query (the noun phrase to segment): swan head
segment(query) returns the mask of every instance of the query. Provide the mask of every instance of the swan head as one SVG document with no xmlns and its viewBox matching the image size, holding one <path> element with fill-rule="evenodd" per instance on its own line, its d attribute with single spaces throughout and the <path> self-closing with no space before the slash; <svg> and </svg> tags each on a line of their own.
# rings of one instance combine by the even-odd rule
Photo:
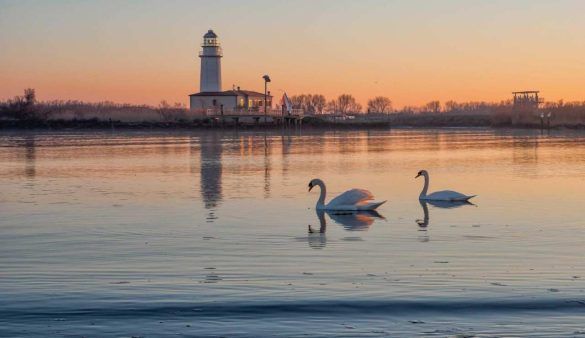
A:
<svg viewBox="0 0 585 338">
<path fill-rule="evenodd" d="M 418 175 L 414 177 L 417 178 L 421 176 L 428 176 L 428 172 L 425 170 L 421 170 L 416 174 Z"/>
<path fill-rule="evenodd" d="M 308 191 L 310 192 L 315 186 L 323 185 L 323 181 L 319 179 L 313 179 L 309 182 L 308 187 L 309 187 Z"/>
<path fill-rule="evenodd" d="M 308 185 L 308 189 L 309 187 L 308 191 L 310 192 L 316 184 L 316 179 L 314 179 L 310 181 Z"/>
</svg>

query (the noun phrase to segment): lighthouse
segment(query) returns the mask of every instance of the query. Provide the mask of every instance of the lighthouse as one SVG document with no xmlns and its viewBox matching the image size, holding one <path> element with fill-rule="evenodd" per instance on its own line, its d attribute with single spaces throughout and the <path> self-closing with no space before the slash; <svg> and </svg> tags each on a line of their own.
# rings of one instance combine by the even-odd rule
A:
<svg viewBox="0 0 585 338">
<path fill-rule="evenodd" d="M 199 54 L 201 61 L 200 84 L 200 92 L 220 92 L 222 87 L 221 82 L 221 67 L 222 49 L 217 39 L 217 35 L 211 30 L 208 31 L 203 38 L 202 49 Z"/>
<path fill-rule="evenodd" d="M 263 110 L 265 106 L 272 107 L 272 97 L 268 91 L 264 93 L 247 90 L 241 90 L 239 86 L 233 85 L 231 90 L 222 91 L 221 74 L 221 59 L 223 55 L 221 47 L 218 41 L 217 36 L 212 30 L 208 30 L 203 37 L 202 50 L 198 53 L 201 60 L 200 85 L 200 92 L 189 95 L 190 109 L 196 111 L 207 114 L 226 114 L 244 110 L 257 111 Z"/>
</svg>

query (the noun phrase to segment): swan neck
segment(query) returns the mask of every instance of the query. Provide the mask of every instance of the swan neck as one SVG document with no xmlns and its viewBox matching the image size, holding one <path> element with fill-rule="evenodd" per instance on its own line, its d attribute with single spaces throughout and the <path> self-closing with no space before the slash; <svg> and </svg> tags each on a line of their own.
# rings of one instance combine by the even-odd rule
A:
<svg viewBox="0 0 585 338">
<path fill-rule="evenodd" d="M 325 205 L 326 191 L 326 187 L 324 183 L 320 180 L 319 179 L 316 183 L 320 188 L 320 194 L 319 198 L 317 202 L 317 207 L 318 209 L 324 206 Z"/>
<path fill-rule="evenodd" d="M 420 194 L 419 199 L 423 199 L 426 198 L 429 186 L 429 178 L 428 174 L 423 174 L 425 182 L 422 190 Z"/>
</svg>

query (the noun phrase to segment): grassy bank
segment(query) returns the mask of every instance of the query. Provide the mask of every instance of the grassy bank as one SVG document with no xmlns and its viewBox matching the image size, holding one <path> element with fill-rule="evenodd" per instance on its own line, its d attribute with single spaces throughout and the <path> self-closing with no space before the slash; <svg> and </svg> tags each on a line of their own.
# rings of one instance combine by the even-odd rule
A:
<svg viewBox="0 0 585 338">
<path fill-rule="evenodd" d="M 437 114 L 416 114 L 408 115 L 394 114 L 382 119 L 364 116 L 350 120 L 331 121 L 317 117 L 305 117 L 301 124 L 303 128 L 350 129 L 370 129 L 400 127 L 427 128 L 463 127 L 521 128 L 537 129 L 542 127 L 549 128 L 547 119 L 542 124 L 540 119 L 520 119 L 512 124 L 513 117 L 499 117 L 480 115 L 452 115 L 439 113 Z M 213 129 L 230 128 L 253 129 L 267 129 L 284 128 L 279 124 L 252 124 L 240 123 L 236 126 L 233 121 L 228 120 L 224 123 L 208 118 L 183 119 L 171 121 L 137 121 L 105 120 L 93 118 L 91 119 L 28 119 L 24 120 L 12 119 L 0 119 L 0 130 L 17 129 L 46 129 L 50 130 L 73 129 Z M 568 122 L 551 120 L 550 128 L 555 129 L 563 128 L 574 129 L 585 129 L 585 122 Z M 289 128 L 296 128 L 290 124 Z"/>
</svg>

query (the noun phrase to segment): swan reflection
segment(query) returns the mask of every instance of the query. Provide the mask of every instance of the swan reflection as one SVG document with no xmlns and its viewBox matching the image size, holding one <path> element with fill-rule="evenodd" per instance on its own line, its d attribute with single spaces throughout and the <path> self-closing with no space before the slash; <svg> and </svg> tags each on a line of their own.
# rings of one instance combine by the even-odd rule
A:
<svg viewBox="0 0 585 338">
<path fill-rule="evenodd" d="M 365 231 L 369 229 L 376 219 L 386 219 L 376 211 L 372 210 L 367 211 L 354 211 L 350 212 L 330 211 L 325 211 L 328 215 L 334 222 L 339 224 L 343 226 L 345 230 L 350 231 Z"/>
<path fill-rule="evenodd" d="M 326 227 L 325 212 L 322 210 L 316 210 L 316 213 L 319 220 L 320 226 L 318 230 L 314 229 L 312 225 L 308 225 L 308 236 L 307 238 L 309 246 L 314 249 L 321 249 L 325 247 L 326 243 Z"/>
<path fill-rule="evenodd" d="M 437 201 L 439 200 L 431 201 L 419 200 L 420 205 L 423 210 L 424 215 L 423 219 L 418 219 L 415 221 L 418 225 L 418 226 L 422 228 L 426 228 L 429 224 L 430 219 L 429 215 L 428 204 L 432 205 L 433 207 L 445 209 L 451 209 L 458 208 L 464 206 L 474 205 L 473 203 L 466 201 Z"/>
<path fill-rule="evenodd" d="M 307 238 L 309 246 L 314 249 L 321 249 L 325 247 L 327 241 L 326 236 L 327 223 L 325 215 L 326 214 L 336 223 L 342 225 L 346 231 L 366 231 L 374 223 L 376 219 L 386 219 L 376 211 L 348 211 L 344 212 L 340 211 L 334 211 L 316 210 L 316 214 L 319 221 L 319 228 L 317 228 L 312 225 L 308 225 L 308 236 Z"/>
</svg>

